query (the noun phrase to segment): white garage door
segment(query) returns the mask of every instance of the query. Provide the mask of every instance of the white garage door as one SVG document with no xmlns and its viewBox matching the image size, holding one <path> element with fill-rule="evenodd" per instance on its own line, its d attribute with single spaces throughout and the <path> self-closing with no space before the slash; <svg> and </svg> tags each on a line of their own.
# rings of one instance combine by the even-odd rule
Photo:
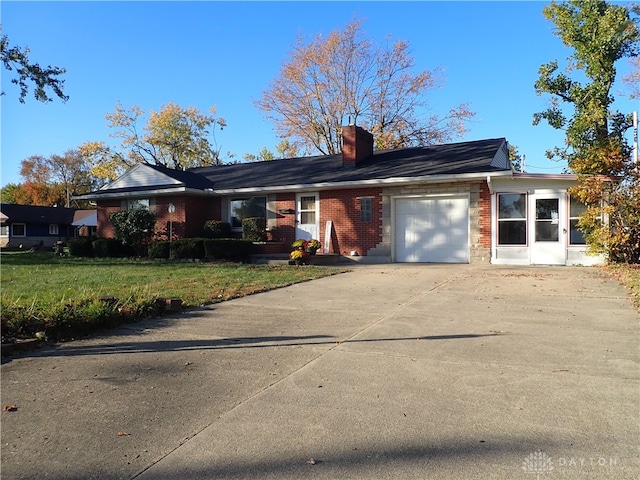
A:
<svg viewBox="0 0 640 480">
<path fill-rule="evenodd" d="M 395 203 L 395 246 L 397 262 L 432 262 L 465 263 L 469 262 L 469 210 L 467 197 L 439 197 L 437 198 L 417 198 L 397 199 Z"/>
</svg>

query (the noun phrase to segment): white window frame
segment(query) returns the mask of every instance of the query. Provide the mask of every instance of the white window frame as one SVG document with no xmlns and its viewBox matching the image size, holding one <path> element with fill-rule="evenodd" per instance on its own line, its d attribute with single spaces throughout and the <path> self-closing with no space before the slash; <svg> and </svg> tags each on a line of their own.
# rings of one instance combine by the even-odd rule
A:
<svg viewBox="0 0 640 480">
<path fill-rule="evenodd" d="M 11 224 L 11 236 L 14 237 L 26 237 L 26 223 L 15 223 Z M 17 226 L 22 226 L 23 233 L 19 234 L 15 233 L 15 227 Z"/>
<path fill-rule="evenodd" d="M 373 220 L 373 197 L 369 196 L 367 197 L 358 197 L 359 202 L 360 216 L 360 221 L 363 223 L 371 223 Z"/>
<path fill-rule="evenodd" d="M 49 224 L 49 235 L 59 235 L 59 228 L 58 224 Z"/>
<path fill-rule="evenodd" d="M 150 199 L 148 198 L 140 198 L 138 199 L 128 199 L 127 202 L 127 211 L 137 209 L 143 209 L 150 210 Z"/>
<path fill-rule="evenodd" d="M 580 203 L 577 199 L 575 199 L 568 195 L 568 205 L 567 209 L 569 233 L 567 242 L 571 246 L 586 246 L 586 239 L 583 233 L 576 226 L 575 228 L 576 232 L 582 236 L 583 242 L 577 243 L 572 242 L 573 233 L 574 229 L 572 226 L 572 222 L 578 220 L 579 216 L 572 216 L 572 201 Z"/>
<path fill-rule="evenodd" d="M 519 192 L 497 192 L 496 197 L 496 245 L 499 247 L 519 247 L 519 248 L 528 246 L 528 237 L 530 226 L 528 223 L 528 194 L 525 192 Z M 525 208 L 524 217 L 504 218 L 500 218 L 500 195 L 519 195 L 524 196 L 525 202 Z M 500 243 L 500 226 L 502 222 L 524 222 L 525 228 L 525 239 L 524 243 Z"/>
<path fill-rule="evenodd" d="M 265 195 L 254 195 L 256 196 L 235 197 L 229 199 L 229 216 L 228 221 L 232 228 L 232 231 L 242 231 L 242 219 L 247 217 L 240 218 L 239 220 L 240 226 L 234 225 L 233 214 L 234 213 L 233 204 L 235 202 L 239 202 L 251 199 L 264 199 L 264 211 L 263 218 L 267 219 L 267 213 L 268 197 Z"/>
</svg>

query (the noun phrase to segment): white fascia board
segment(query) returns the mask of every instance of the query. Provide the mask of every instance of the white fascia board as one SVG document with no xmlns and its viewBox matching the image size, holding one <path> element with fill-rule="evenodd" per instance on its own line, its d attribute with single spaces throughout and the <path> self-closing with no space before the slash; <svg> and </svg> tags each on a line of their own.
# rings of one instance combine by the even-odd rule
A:
<svg viewBox="0 0 640 480">
<path fill-rule="evenodd" d="M 500 171 L 500 172 L 439 175 L 430 175 L 419 177 L 400 177 L 385 179 L 378 179 L 343 182 L 328 182 L 304 184 L 260 187 L 252 187 L 233 189 L 206 189 L 212 194 L 219 195 L 254 193 L 281 192 L 336 189 L 365 187 L 376 186 L 389 186 L 431 183 L 454 182 L 462 182 L 474 180 L 485 180 L 490 177 L 498 176 L 503 177 L 507 177 L 512 175 L 512 171 Z"/>
<path fill-rule="evenodd" d="M 208 195 L 208 192 L 198 189 L 191 189 L 183 187 L 171 187 L 171 188 L 143 190 L 128 192 L 100 193 L 102 194 L 86 194 L 72 197 L 72 199 L 79 200 L 93 200 L 112 199 L 135 198 L 181 194 L 199 195 L 202 196 Z"/>
</svg>

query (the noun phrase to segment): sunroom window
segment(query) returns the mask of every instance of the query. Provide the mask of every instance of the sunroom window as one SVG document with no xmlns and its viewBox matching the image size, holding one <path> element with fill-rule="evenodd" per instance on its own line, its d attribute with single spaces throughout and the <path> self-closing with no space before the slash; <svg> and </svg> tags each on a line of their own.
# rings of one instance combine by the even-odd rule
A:
<svg viewBox="0 0 640 480">
<path fill-rule="evenodd" d="M 238 198 L 230 200 L 230 221 L 232 228 L 242 228 L 242 219 L 254 217 L 266 218 L 266 197 L 249 197 L 245 198 Z"/>
<path fill-rule="evenodd" d="M 527 241 L 526 200 L 526 194 L 522 193 L 506 193 L 502 194 L 498 194 L 498 245 L 526 245 Z"/>
<path fill-rule="evenodd" d="M 570 196 L 569 221 L 570 232 L 569 239 L 569 243 L 572 245 L 585 245 L 586 241 L 583 233 L 578 228 L 578 217 L 586 211 L 586 205 L 574 198 Z"/>
</svg>

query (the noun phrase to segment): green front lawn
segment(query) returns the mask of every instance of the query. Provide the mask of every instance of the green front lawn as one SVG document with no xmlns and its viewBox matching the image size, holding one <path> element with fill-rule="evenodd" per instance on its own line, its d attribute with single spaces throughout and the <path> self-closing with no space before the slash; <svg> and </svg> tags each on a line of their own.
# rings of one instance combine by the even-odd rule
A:
<svg viewBox="0 0 640 480">
<path fill-rule="evenodd" d="M 300 267 L 255 265 L 165 262 L 123 259 L 96 259 L 57 257 L 50 253 L 3 252 L 0 256 L 0 275 L 3 336 L 25 337 L 42 331 L 51 339 L 72 338 L 105 327 L 162 313 L 164 306 L 155 300 L 159 298 L 180 298 L 185 307 L 209 304 L 343 272 L 346 269 L 309 266 Z M 100 297 L 115 297 L 114 302 L 103 301 Z"/>
</svg>

